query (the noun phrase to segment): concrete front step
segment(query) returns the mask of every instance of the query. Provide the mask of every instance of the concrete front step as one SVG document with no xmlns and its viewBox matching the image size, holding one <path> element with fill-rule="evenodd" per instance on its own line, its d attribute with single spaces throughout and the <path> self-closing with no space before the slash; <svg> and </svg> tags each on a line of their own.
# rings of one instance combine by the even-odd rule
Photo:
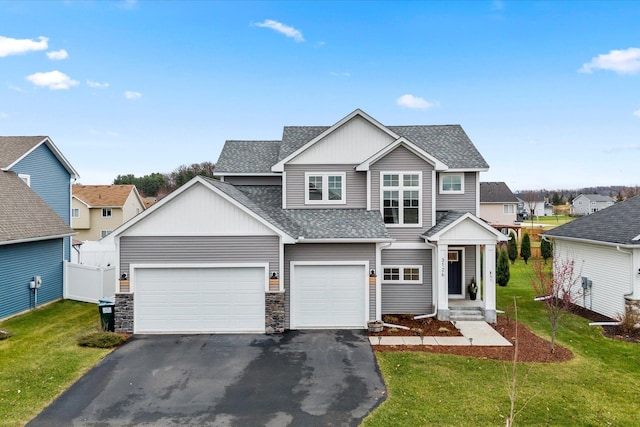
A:
<svg viewBox="0 0 640 427">
<path fill-rule="evenodd" d="M 450 307 L 450 321 L 485 321 L 482 311 L 479 307 Z"/>
</svg>

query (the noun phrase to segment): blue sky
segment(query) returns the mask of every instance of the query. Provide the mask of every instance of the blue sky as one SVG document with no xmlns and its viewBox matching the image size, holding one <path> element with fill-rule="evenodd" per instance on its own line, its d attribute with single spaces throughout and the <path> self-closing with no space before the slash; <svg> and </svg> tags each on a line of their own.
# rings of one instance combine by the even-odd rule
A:
<svg viewBox="0 0 640 427">
<path fill-rule="evenodd" d="M 84 184 L 109 184 L 118 174 L 168 172 L 182 164 L 216 161 L 225 139 L 279 139 L 284 125 L 331 125 L 358 107 L 386 125 L 461 124 L 492 168 L 480 178 L 484 181 L 506 181 L 512 190 L 570 188 L 599 185 L 640 185 L 640 2 L 511 2 L 507 1 L 359 2 L 55 1 L 0 1 L 0 135 L 49 135 L 76 168 Z"/>
</svg>

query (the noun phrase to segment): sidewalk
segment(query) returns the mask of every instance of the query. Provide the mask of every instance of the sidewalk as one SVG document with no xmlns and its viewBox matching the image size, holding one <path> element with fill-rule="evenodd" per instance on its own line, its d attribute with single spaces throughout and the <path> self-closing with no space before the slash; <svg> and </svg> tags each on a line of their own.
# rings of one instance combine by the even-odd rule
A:
<svg viewBox="0 0 640 427">
<path fill-rule="evenodd" d="M 483 321 L 458 321 L 455 325 L 458 330 L 462 333 L 463 337 L 442 337 L 396 336 L 369 337 L 371 345 L 429 345 L 458 346 L 513 346 L 510 342 L 503 337 L 488 324 Z"/>
</svg>

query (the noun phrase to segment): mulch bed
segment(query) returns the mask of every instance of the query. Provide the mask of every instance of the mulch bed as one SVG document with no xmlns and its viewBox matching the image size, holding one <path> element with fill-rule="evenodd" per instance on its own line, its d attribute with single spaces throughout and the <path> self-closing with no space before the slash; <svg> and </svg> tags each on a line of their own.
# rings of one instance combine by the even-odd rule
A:
<svg viewBox="0 0 640 427">
<path fill-rule="evenodd" d="M 627 342 L 640 343 L 640 329 L 633 330 L 627 329 L 621 326 L 601 326 L 603 334 L 608 338 Z M 616 319 L 612 319 L 610 318 L 577 305 L 573 305 L 570 310 L 575 314 L 576 314 L 593 322 L 607 322 L 616 321 Z"/>
<path fill-rule="evenodd" d="M 382 319 L 384 323 L 399 325 L 409 327 L 410 330 L 395 328 L 390 328 L 385 326 L 382 332 L 374 333 L 369 332 L 369 336 L 459 336 L 463 335 L 456 329 L 452 323 L 448 321 L 442 321 L 432 318 L 428 318 L 415 320 L 413 315 L 407 314 L 397 314 L 393 315 L 383 315 Z"/>
<path fill-rule="evenodd" d="M 496 325 L 491 325 L 510 342 L 515 343 L 517 326 L 518 348 L 518 362 L 553 363 L 564 362 L 573 359 L 573 352 L 557 344 L 553 353 L 550 349 L 550 342 L 534 334 L 523 324 L 500 315 Z M 513 361 L 515 346 L 509 347 L 475 346 L 432 346 L 424 345 L 408 346 L 400 345 L 398 346 L 373 346 L 376 352 L 407 351 L 417 351 L 475 357 L 496 360 Z M 450 322 L 443 322 L 432 319 L 427 327 L 437 329 L 444 326 L 450 329 L 455 329 Z M 399 336 L 401 332 L 387 333 L 388 327 L 383 332 L 375 334 L 370 332 L 370 336 L 386 335 Z M 405 325 L 404 320 L 408 315 L 394 316 L 399 320 L 395 324 Z M 427 332 L 433 329 L 425 329 L 422 336 L 443 336 Z M 417 336 L 416 332 L 408 331 L 403 331 L 402 335 L 406 336 L 410 335 Z M 462 336 L 456 328 L 457 335 L 450 334 L 449 336 Z"/>
</svg>

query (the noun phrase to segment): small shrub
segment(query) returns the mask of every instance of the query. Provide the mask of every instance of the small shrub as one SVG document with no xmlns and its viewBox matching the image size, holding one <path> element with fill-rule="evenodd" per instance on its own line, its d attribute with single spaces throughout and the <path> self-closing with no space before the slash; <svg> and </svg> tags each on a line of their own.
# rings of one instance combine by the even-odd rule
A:
<svg viewBox="0 0 640 427">
<path fill-rule="evenodd" d="M 7 330 L 0 329 L 0 340 L 2 340 L 10 338 L 13 334 L 13 333 Z"/>
<path fill-rule="evenodd" d="M 122 335 L 111 332 L 95 332 L 87 335 L 81 336 L 78 340 L 78 345 L 87 347 L 98 348 L 112 348 L 120 345 L 125 342 L 126 338 Z"/>
<path fill-rule="evenodd" d="M 622 333 L 627 334 L 632 334 L 637 332 L 637 322 L 640 321 L 634 317 L 628 309 L 627 311 L 616 316 L 616 321 L 620 322 L 619 329 Z"/>
<path fill-rule="evenodd" d="M 525 232 L 522 239 L 520 252 L 520 256 L 524 259 L 526 265 L 528 260 L 531 256 L 531 243 L 529 234 Z"/>
<path fill-rule="evenodd" d="M 399 318 L 394 316 L 393 316 L 388 315 L 384 316 L 384 321 L 387 323 L 397 324 L 399 322 Z"/>
</svg>

